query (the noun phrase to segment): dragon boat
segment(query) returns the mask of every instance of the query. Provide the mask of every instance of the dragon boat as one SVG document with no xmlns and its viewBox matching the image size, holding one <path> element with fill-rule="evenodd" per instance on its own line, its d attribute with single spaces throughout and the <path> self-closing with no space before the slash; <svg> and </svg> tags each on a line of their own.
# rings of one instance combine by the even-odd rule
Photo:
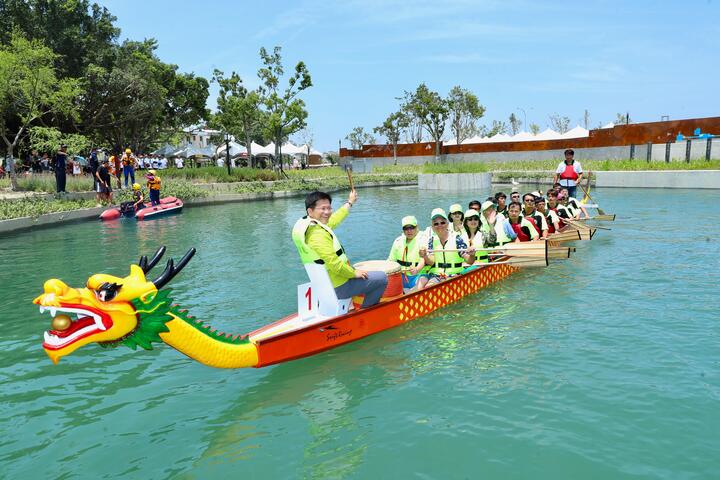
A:
<svg viewBox="0 0 720 480">
<path fill-rule="evenodd" d="M 190 249 L 177 264 L 171 258 L 162 273 L 155 280 L 149 280 L 148 275 L 164 255 L 165 247 L 160 248 L 150 260 L 145 256 L 131 266 L 129 274 L 124 277 L 102 274 L 91 275 L 83 288 L 72 288 L 57 278 L 44 282 L 44 292 L 33 300 L 42 313 L 48 312 L 53 318 L 51 328 L 44 333 L 43 348 L 54 363 L 86 344 L 97 343 L 104 347 L 127 346 L 136 351 L 138 347 L 151 351 L 154 343 L 165 343 L 191 358 L 208 366 L 222 368 L 262 367 L 313 355 L 400 325 L 431 313 L 478 291 L 507 277 L 523 267 L 509 259 L 520 258 L 532 248 L 533 262 L 547 265 L 549 258 L 568 258 L 572 247 L 558 247 L 561 242 L 592 238 L 591 227 L 580 227 L 588 230 L 569 229 L 554 235 L 552 241 L 530 242 L 535 245 L 522 244 L 515 257 L 498 256 L 494 261 L 481 265 L 422 290 L 383 299 L 379 304 L 365 309 L 353 309 L 351 299 L 337 299 L 324 266 L 311 262 L 304 264 L 311 282 L 298 286 L 298 312 L 245 334 L 229 334 L 217 330 L 207 323 L 192 316 L 172 301 L 169 289 L 164 288 L 183 268 L 195 254 L 195 248 Z"/>
</svg>

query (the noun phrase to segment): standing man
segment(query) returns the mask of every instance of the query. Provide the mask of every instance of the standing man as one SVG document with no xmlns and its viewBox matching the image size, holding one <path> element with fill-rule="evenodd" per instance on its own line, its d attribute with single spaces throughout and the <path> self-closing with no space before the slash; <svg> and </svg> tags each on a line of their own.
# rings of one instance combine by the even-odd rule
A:
<svg viewBox="0 0 720 480">
<path fill-rule="evenodd" d="M 97 170 L 95 175 L 97 182 L 97 198 L 98 202 L 104 201 L 108 203 L 112 203 L 112 196 L 111 177 L 108 158 L 107 158 L 102 161 L 101 165 Z"/>
<path fill-rule="evenodd" d="M 135 183 L 135 177 L 134 172 L 137 161 L 136 157 L 132 154 L 132 150 L 126 147 L 125 152 L 121 158 L 122 165 L 124 178 L 124 188 L 127 189 L 129 184 L 128 180 L 129 176 L 131 180 L 130 183 L 131 185 Z"/>
<path fill-rule="evenodd" d="M 577 186 L 581 181 L 583 173 L 580 163 L 574 160 L 574 152 L 571 148 L 564 151 L 565 160 L 558 165 L 556 172 L 553 178 L 553 183 L 558 183 L 563 187 L 567 188 L 571 197 L 575 197 L 575 194 Z"/>
<path fill-rule="evenodd" d="M 55 169 L 56 185 L 56 189 L 57 193 L 65 193 L 66 183 L 66 177 L 67 155 L 66 151 L 68 146 L 62 145 L 59 150 L 56 154 L 54 162 Z"/>
<path fill-rule="evenodd" d="M 387 285 L 387 277 L 385 272 L 360 270 L 352 267 L 339 240 L 333 230 L 348 216 L 351 208 L 357 200 L 357 193 L 352 189 L 344 205 L 337 212 L 332 213 L 331 198 L 326 192 L 314 191 L 306 196 L 305 205 L 307 215 L 298 220 L 293 228 L 292 237 L 304 264 L 313 262 L 324 265 L 338 299 L 346 299 L 364 293 L 365 297 L 361 307 L 366 308 L 378 303 Z"/>
<path fill-rule="evenodd" d="M 97 149 L 93 148 L 89 156 L 88 163 L 88 169 L 90 172 L 93 179 L 93 190 L 97 192 L 97 183 L 96 172 L 99 167 L 99 163 L 97 153 Z"/>
</svg>

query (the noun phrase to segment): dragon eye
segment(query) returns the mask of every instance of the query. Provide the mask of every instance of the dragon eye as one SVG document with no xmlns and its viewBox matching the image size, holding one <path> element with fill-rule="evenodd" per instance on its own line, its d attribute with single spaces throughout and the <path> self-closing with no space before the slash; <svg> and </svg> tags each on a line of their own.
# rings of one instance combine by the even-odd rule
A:
<svg viewBox="0 0 720 480">
<path fill-rule="evenodd" d="M 111 301 L 116 296 L 122 285 L 119 285 L 115 283 L 110 283 L 104 282 L 95 292 L 97 297 L 100 301 L 105 302 Z"/>
</svg>

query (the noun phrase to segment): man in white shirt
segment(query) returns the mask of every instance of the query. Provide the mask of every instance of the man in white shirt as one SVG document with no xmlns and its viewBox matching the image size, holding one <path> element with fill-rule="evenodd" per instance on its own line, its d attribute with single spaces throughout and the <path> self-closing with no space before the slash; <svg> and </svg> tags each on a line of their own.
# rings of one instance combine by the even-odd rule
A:
<svg viewBox="0 0 720 480">
<path fill-rule="evenodd" d="M 565 160 L 558 165 L 556 172 L 553 178 L 553 183 L 560 183 L 561 187 L 566 187 L 571 197 L 575 197 L 575 194 L 577 186 L 581 181 L 583 173 L 580 163 L 574 160 L 574 152 L 571 148 L 564 151 L 565 156 Z"/>
</svg>

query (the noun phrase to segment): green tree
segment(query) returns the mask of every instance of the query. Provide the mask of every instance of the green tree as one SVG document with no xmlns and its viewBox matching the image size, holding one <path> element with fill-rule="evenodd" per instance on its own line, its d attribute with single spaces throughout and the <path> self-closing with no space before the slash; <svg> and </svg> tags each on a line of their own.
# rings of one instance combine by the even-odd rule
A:
<svg viewBox="0 0 720 480">
<path fill-rule="evenodd" d="M 534 123 L 529 124 L 529 128 L 530 132 L 534 135 L 537 135 L 539 132 L 540 134 L 540 126 Z"/>
<path fill-rule="evenodd" d="M 508 127 L 506 123 L 501 121 L 493 120 L 491 127 L 488 129 L 486 129 L 486 136 L 491 137 L 498 134 L 507 134 L 508 130 Z"/>
<path fill-rule="evenodd" d="M 264 66 L 258 71 L 258 75 L 263 83 L 259 89 L 262 104 L 267 115 L 266 124 L 266 129 L 275 142 L 275 158 L 279 163 L 282 172 L 281 146 L 284 139 L 305 127 L 308 114 L 303 100 L 298 97 L 299 93 L 312 86 L 311 76 L 305 63 L 301 61 L 296 64 L 294 72 L 289 78 L 285 89 L 280 86 L 284 73 L 281 55 L 281 47 L 276 46 L 272 53 L 268 53 L 265 48 L 260 48 L 260 56 Z"/>
<path fill-rule="evenodd" d="M 410 124 L 408 116 L 401 111 L 398 111 L 390 114 L 385 120 L 382 125 L 376 127 L 372 130 L 378 134 L 383 135 L 393 147 L 393 154 L 394 164 L 397 165 L 397 147 L 402 133 Z"/>
<path fill-rule="evenodd" d="M 629 113 L 616 113 L 615 125 L 620 125 L 632 123 L 632 119 L 630 117 Z"/>
<path fill-rule="evenodd" d="M 89 66 L 83 81 L 86 93 L 82 98 L 83 121 L 77 127 L 93 138 L 96 142 L 112 146 L 116 151 L 129 146 L 137 151 L 147 149 L 160 142 L 166 141 L 183 128 L 197 123 L 209 116 L 205 106 L 209 86 L 206 79 L 189 74 L 179 74 L 175 65 L 162 63 L 154 54 L 157 46 L 156 40 L 150 39 L 142 42 L 127 41 L 117 48 L 115 64 L 111 69 L 96 65 Z"/>
<path fill-rule="evenodd" d="M 20 31 L 24 37 L 33 40 L 39 40 L 57 54 L 54 61 L 59 77 L 81 77 L 90 63 L 110 68 L 114 55 L 115 43 L 120 33 L 120 29 L 114 26 L 116 19 L 107 9 L 87 0 L 1 0 L 0 5 L 0 43 L 6 44 L 10 43 L 13 31 Z"/>
<path fill-rule="evenodd" d="M 218 111 L 213 117 L 211 125 L 231 134 L 236 138 L 241 139 L 247 148 L 248 158 L 252 160 L 252 141 L 260 135 L 266 120 L 266 116 L 260 108 L 262 99 L 258 90 L 249 90 L 245 87 L 241 78 L 237 73 L 233 72 L 229 77 L 225 77 L 222 71 L 215 69 L 213 76 L 213 81 L 219 84 L 220 89 L 217 100 Z"/>
<path fill-rule="evenodd" d="M 512 112 L 509 118 L 510 130 L 513 136 L 520 132 L 521 127 L 522 125 L 522 121 L 513 114 Z"/>
<path fill-rule="evenodd" d="M 551 127 L 554 130 L 562 134 L 569 130 L 570 119 L 566 116 L 561 116 L 556 113 L 549 116 Z"/>
<path fill-rule="evenodd" d="M 479 103 L 477 96 L 469 90 L 463 89 L 459 86 L 455 86 L 449 91 L 447 102 L 449 113 L 451 130 L 458 145 L 464 140 L 471 137 L 479 131 L 477 127 L 477 121 L 485 114 L 485 107 Z"/>
<path fill-rule="evenodd" d="M 30 127 L 45 119 L 51 120 L 55 116 L 77 117 L 76 100 L 82 91 L 76 79 L 57 79 L 54 63 L 58 56 L 39 40 L 28 40 L 19 33 L 15 33 L 12 37 L 9 45 L 0 47 L 0 136 L 5 144 L 9 165 L 8 164 L 13 189 L 18 189 L 14 165 L 14 152 L 19 142 L 27 136 Z"/>
<path fill-rule="evenodd" d="M 440 154 L 440 142 L 443 136 L 449 113 L 447 101 L 440 96 L 437 92 L 431 90 L 423 83 L 417 87 L 416 92 L 405 92 L 405 100 L 402 106 L 403 111 L 418 120 L 435 144 L 435 156 L 437 161 Z"/>
<path fill-rule="evenodd" d="M 89 148 L 91 143 L 87 137 L 79 134 L 66 134 L 53 127 L 47 127 L 35 126 L 30 128 L 29 141 L 31 149 L 41 152 L 53 152 L 58 150 L 63 145 L 67 145 L 67 154 L 74 155 L 85 154 Z"/>
<path fill-rule="evenodd" d="M 365 132 L 363 127 L 356 127 L 344 138 L 351 143 L 352 149 L 361 149 L 364 144 L 372 144 L 376 143 L 376 139 L 369 133 Z"/>
</svg>

